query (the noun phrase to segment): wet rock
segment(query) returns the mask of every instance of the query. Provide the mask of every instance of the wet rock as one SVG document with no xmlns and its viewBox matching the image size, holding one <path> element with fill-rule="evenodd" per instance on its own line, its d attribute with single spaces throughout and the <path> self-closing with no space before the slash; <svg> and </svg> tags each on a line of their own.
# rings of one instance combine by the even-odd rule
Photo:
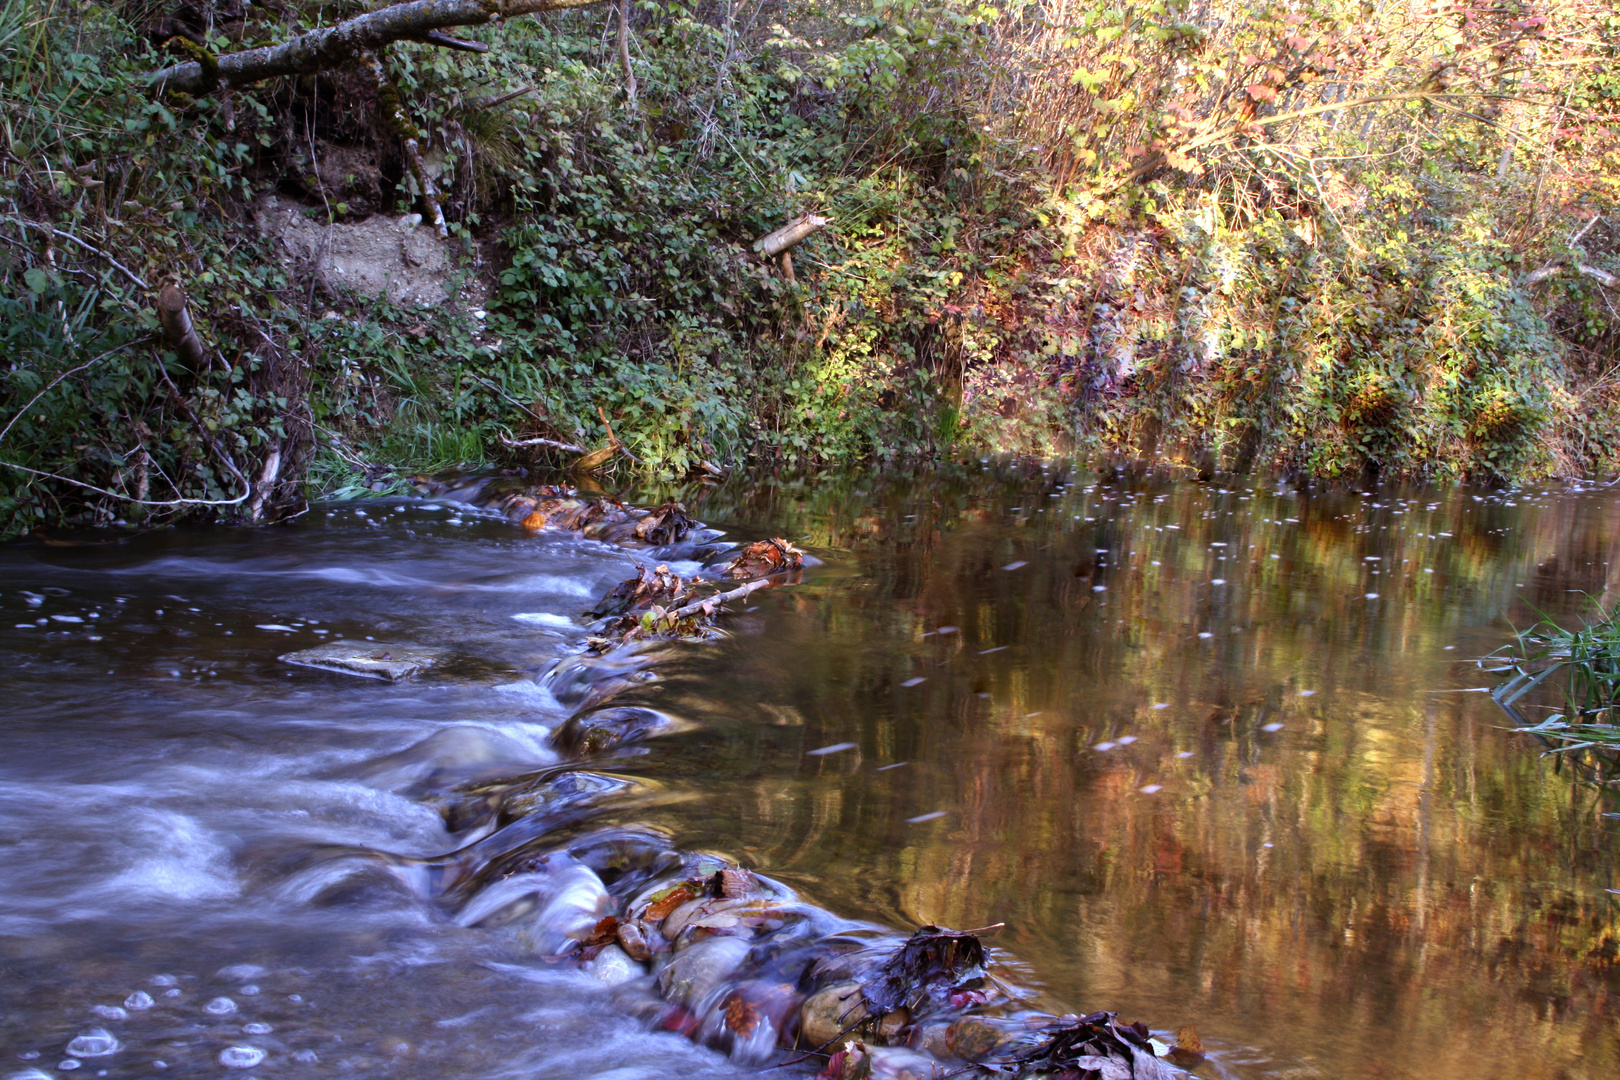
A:
<svg viewBox="0 0 1620 1080">
<path fill-rule="evenodd" d="M 526 764 L 535 764 L 540 758 L 535 751 L 507 736 L 487 729 L 468 725 L 457 725 L 442 729 L 401 751 L 375 759 L 355 769 L 353 774 L 371 785 L 388 790 L 401 791 L 414 786 L 419 790 L 454 783 L 467 783 L 470 778 L 505 772 L 508 776 Z"/>
<path fill-rule="evenodd" d="M 902 1047 L 873 1046 L 868 1048 L 871 1080 L 933 1080 L 944 1072 L 939 1061 L 928 1055 Z"/>
<path fill-rule="evenodd" d="M 644 932 L 635 923 L 622 923 L 617 927 L 616 935 L 619 946 L 630 958 L 639 962 L 648 962 L 652 956 L 652 951 L 647 942 Z"/>
<path fill-rule="evenodd" d="M 543 813 L 553 818 L 567 810 L 595 805 L 612 796 L 626 792 L 641 785 L 629 779 L 580 770 L 571 770 L 550 774 L 513 788 L 501 794 L 499 802 L 503 821 Z"/>
<path fill-rule="evenodd" d="M 599 754 L 617 747 L 667 733 L 679 727 L 673 717 L 653 709 L 630 706 L 617 706 L 575 716 L 562 725 L 553 737 L 553 745 L 562 752 L 576 756 Z"/>
<path fill-rule="evenodd" d="M 806 999 L 800 1010 L 800 1042 L 806 1049 L 819 1049 L 832 1043 L 849 1030 L 870 1018 L 861 994 L 860 983 L 846 982 L 824 988 Z"/>
<path fill-rule="evenodd" d="M 801 998 L 790 984 L 750 979 L 738 984 L 723 996 L 717 1006 L 705 1016 L 699 1035 L 704 1042 L 725 1051 L 735 1060 L 745 1064 L 760 1064 L 773 1057 L 779 1045 L 793 1045 Z"/>
<path fill-rule="evenodd" d="M 555 881 L 556 892 L 536 916 L 524 934 L 533 951 L 540 955 L 557 955 L 573 951 L 591 932 L 612 907 L 611 897 L 597 875 L 586 866 L 574 866 L 560 872 Z"/>
<path fill-rule="evenodd" d="M 368 642 L 335 641 L 311 648 L 282 655 L 279 659 L 290 664 L 390 681 L 409 678 L 443 660 L 446 654 L 444 650 L 399 644 L 383 644 Z"/>
<path fill-rule="evenodd" d="M 612 986 L 633 980 L 645 974 L 645 969 L 624 950 L 615 945 L 606 945 L 598 952 L 595 958 L 586 965 L 586 970 L 594 977 L 607 985 Z"/>
<path fill-rule="evenodd" d="M 658 988 L 665 998 L 695 1014 L 702 1013 L 704 1005 L 708 1002 L 746 959 L 750 950 L 749 942 L 739 938 L 726 937 L 709 939 L 695 944 L 676 954 L 658 973 Z"/>
</svg>

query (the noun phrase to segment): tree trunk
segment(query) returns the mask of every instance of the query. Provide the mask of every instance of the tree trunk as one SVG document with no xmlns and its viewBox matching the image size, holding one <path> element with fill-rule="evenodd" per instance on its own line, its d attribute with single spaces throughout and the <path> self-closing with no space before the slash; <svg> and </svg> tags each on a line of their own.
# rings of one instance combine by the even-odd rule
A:
<svg viewBox="0 0 1620 1080">
<path fill-rule="evenodd" d="M 179 64 L 151 73 L 147 78 L 153 89 L 178 91 L 193 95 L 204 95 L 221 86 L 234 87 L 284 75 L 311 74 L 344 66 L 365 53 L 401 40 L 415 40 L 452 48 L 478 48 L 475 43 L 462 42 L 438 32 L 448 27 L 482 25 L 501 19 L 597 4 L 604 0 L 415 0 L 376 10 L 300 36 L 284 43 Z"/>
<path fill-rule="evenodd" d="M 624 80 L 628 108 L 633 111 L 636 107 L 637 91 L 637 83 L 632 67 L 629 43 L 629 0 L 619 0 L 618 9 L 618 49 Z"/>
</svg>

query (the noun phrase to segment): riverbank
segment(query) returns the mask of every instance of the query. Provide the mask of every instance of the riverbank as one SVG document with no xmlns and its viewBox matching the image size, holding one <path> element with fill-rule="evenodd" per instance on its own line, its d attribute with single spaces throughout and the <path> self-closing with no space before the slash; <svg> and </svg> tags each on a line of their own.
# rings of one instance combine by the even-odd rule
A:
<svg viewBox="0 0 1620 1080">
<path fill-rule="evenodd" d="M 15 150 L 0 169 L 0 295 L 14 365 L 6 374 L 0 531 L 196 514 L 255 521 L 287 513 L 305 496 L 403 489 L 399 478 L 455 465 L 553 465 L 610 447 L 619 480 L 810 462 L 937 460 L 1004 451 L 1048 459 L 1123 451 L 1204 472 L 1273 469 L 1339 482 L 1394 477 L 1502 482 L 1612 471 L 1619 442 L 1612 282 L 1618 274 L 1612 93 L 1602 74 L 1617 45 L 1600 11 L 1572 2 L 1533 17 L 1369 14 L 1329 4 L 1306 15 L 1043 10 L 1008 13 L 909 0 L 833 18 L 812 9 L 634 8 L 619 49 L 611 6 L 464 29 L 482 55 L 412 41 L 389 46 L 379 68 L 349 65 L 199 96 L 150 93 L 145 74 L 179 60 L 293 38 L 359 8 L 262 10 L 207 3 L 141 16 L 107 5 L 3 9 L 3 99 Z M 756 240 L 808 212 L 830 219 L 782 262 L 753 251 Z M 171 280 L 184 294 L 193 339 L 164 330 L 157 302 Z M 1509 59 L 1533 58 L 1552 86 L 1530 81 Z M 1379 39 L 1412 54 L 1384 64 Z"/>
</svg>

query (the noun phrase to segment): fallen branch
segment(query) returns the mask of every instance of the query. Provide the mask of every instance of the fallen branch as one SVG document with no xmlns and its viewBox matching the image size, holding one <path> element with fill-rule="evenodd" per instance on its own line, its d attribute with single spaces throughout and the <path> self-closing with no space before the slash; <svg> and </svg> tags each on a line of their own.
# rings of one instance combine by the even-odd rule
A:
<svg viewBox="0 0 1620 1080">
<path fill-rule="evenodd" d="M 752 247 L 766 258 L 773 258 L 784 253 L 829 224 L 831 219 L 807 213 L 784 226 L 758 239 Z"/>
<path fill-rule="evenodd" d="M 147 83 L 156 91 L 178 91 L 198 97 L 221 87 L 237 87 L 275 77 L 316 73 L 345 66 L 364 54 L 400 41 L 418 41 L 450 48 L 479 50 L 475 44 L 439 32 L 451 27 L 484 25 L 495 21 L 555 10 L 591 6 L 604 0 L 415 0 L 369 12 L 302 35 L 285 43 L 177 64 L 149 74 Z"/>
<path fill-rule="evenodd" d="M 520 448 L 537 446 L 560 451 L 582 455 L 587 453 L 586 449 L 578 445 L 540 437 L 517 440 L 510 439 L 501 434 L 500 439 L 502 444 L 510 448 Z"/>
<path fill-rule="evenodd" d="M 411 117 L 401 94 L 388 78 L 379 54 L 369 50 L 361 56 L 362 63 L 369 74 L 388 123 L 401 138 L 406 160 L 417 183 L 428 218 L 441 239 L 448 238 L 448 228 L 432 177 L 427 170 L 420 151 L 420 141 L 422 134 Z"/>
<path fill-rule="evenodd" d="M 704 599 L 690 603 L 682 607 L 665 613 L 663 618 L 671 622 L 703 613 L 711 613 L 726 602 L 743 598 L 755 591 L 769 587 L 773 584 L 769 579 L 762 578 L 747 583 L 731 591 L 712 595 Z"/>
</svg>

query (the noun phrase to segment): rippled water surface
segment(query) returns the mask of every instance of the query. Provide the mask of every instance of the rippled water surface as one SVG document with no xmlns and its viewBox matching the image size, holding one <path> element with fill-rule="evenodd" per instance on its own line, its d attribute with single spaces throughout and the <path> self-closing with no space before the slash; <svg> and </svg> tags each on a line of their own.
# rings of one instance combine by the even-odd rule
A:
<svg viewBox="0 0 1620 1080">
<path fill-rule="evenodd" d="M 661 830 L 679 847 L 734 857 L 840 915 L 891 925 L 1007 926 L 994 940 L 1054 1008 L 1115 1009 L 1164 1031 L 1194 1024 L 1213 1053 L 1199 1075 L 1241 1077 L 1611 1077 L 1620 1074 L 1620 915 L 1615 806 L 1506 732 L 1469 659 L 1494 649 L 1539 609 L 1566 616 L 1620 580 L 1620 498 L 1607 490 L 1296 492 L 1263 480 L 1203 486 L 1167 475 L 982 466 L 924 475 L 877 474 L 732 485 L 688 499 L 692 512 L 738 540 L 789 535 L 821 560 L 799 584 L 752 595 L 719 642 L 677 645 L 620 698 L 671 713 L 680 730 L 591 765 L 623 791 L 596 806 L 589 825 Z M 321 508 L 282 528 L 158 533 L 108 545 L 0 549 L 0 1070 L 71 1075 L 497 1077 L 760 1076 L 637 1017 L 634 1001 L 446 904 L 443 853 L 484 848 L 456 793 L 555 764 L 549 738 L 577 689 L 547 673 L 583 647 L 587 608 L 637 564 L 679 555 L 541 535 L 444 500 L 385 499 Z M 399 685 L 292 666 L 277 657 L 327 638 L 446 649 L 442 665 Z"/>
</svg>

